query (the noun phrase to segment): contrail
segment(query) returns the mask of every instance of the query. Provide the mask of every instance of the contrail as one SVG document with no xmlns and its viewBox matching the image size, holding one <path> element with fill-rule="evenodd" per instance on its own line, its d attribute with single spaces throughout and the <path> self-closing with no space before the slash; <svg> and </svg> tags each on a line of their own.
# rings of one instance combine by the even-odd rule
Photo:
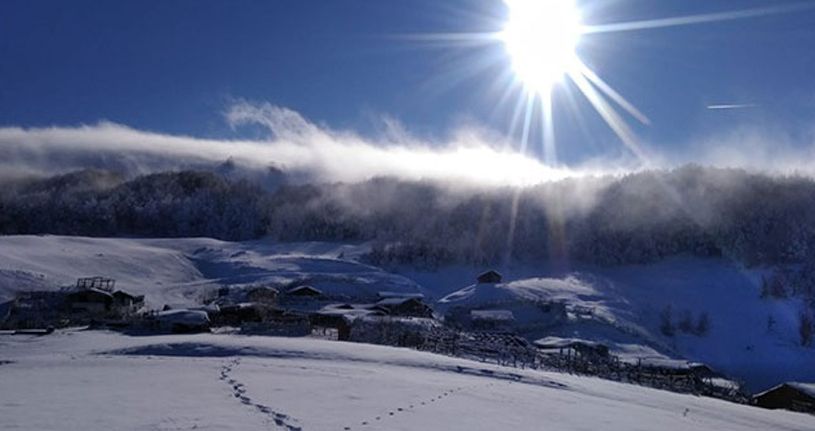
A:
<svg viewBox="0 0 815 431">
<path fill-rule="evenodd" d="M 630 22 L 625 22 L 585 26 L 584 34 L 641 30 L 690 25 L 757 17 L 801 11 L 815 8 L 815 3 L 810 1 L 785 5 L 715 13 L 674 17 Z"/>
<path fill-rule="evenodd" d="M 713 110 L 719 110 L 740 109 L 746 109 L 755 108 L 759 106 L 757 104 L 749 103 L 744 104 L 716 104 L 708 105 L 706 109 Z"/>
</svg>

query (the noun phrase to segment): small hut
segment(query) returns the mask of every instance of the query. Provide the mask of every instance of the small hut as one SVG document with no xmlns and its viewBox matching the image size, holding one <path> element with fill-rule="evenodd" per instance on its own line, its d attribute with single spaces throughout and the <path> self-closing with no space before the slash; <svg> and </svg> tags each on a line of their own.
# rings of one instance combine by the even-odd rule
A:
<svg viewBox="0 0 815 431">
<path fill-rule="evenodd" d="M 755 395 L 753 399 L 757 406 L 770 409 L 783 409 L 801 412 L 811 413 L 815 413 L 815 383 L 788 382 L 776 386 L 768 390 Z"/>
<path fill-rule="evenodd" d="M 494 270 L 489 270 L 477 276 L 477 282 L 480 284 L 489 284 L 500 283 L 502 280 L 502 275 L 498 272 Z"/>
</svg>

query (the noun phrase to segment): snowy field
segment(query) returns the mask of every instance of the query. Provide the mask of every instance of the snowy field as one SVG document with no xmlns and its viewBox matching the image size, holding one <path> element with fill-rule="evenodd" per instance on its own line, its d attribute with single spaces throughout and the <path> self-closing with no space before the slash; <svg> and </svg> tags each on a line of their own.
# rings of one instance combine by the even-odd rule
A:
<svg viewBox="0 0 815 431">
<path fill-rule="evenodd" d="M 556 373 L 507 368 L 404 349 L 301 338 L 250 337 L 208 334 L 132 337 L 97 331 L 61 331 L 47 337 L 0 336 L 0 429 L 7 430 L 304 430 L 605 430 L 815 430 L 815 416 L 748 407 L 717 400 Z"/>
</svg>

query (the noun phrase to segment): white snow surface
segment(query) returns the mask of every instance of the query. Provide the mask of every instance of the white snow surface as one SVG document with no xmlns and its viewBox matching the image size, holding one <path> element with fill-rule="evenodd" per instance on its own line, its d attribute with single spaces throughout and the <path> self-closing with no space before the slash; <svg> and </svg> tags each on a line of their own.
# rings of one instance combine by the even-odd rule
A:
<svg viewBox="0 0 815 431">
<path fill-rule="evenodd" d="M 459 431 L 486 430 L 602 430 L 606 431 L 667 430 L 815 430 L 815 417 L 804 414 L 760 409 L 714 399 L 674 393 L 597 379 L 542 371 L 514 369 L 405 349 L 304 338 L 284 338 L 205 334 L 134 337 L 99 331 L 58 331 L 49 337 L 3 336 L 0 341 L 0 429 L 7 430 L 247 430 L 436 430 Z"/>
</svg>

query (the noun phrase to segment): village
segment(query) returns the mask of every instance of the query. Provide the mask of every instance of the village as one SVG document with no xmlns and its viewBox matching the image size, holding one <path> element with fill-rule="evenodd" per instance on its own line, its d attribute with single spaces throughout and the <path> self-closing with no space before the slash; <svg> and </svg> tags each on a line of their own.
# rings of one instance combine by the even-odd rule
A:
<svg viewBox="0 0 815 431">
<path fill-rule="evenodd" d="M 331 294 L 309 284 L 224 286 L 208 294 L 197 307 L 174 307 L 168 303 L 159 309 L 147 307 L 144 297 L 116 288 L 116 280 L 101 276 L 78 278 L 75 285 L 47 291 L 20 291 L 13 300 L 0 304 L 0 335 L 47 335 L 60 328 L 75 327 L 112 330 L 133 335 L 209 332 L 292 337 L 317 337 L 331 340 L 403 347 L 519 368 L 545 369 L 590 376 L 677 392 L 706 396 L 771 409 L 784 409 L 815 414 L 815 384 L 788 382 L 757 394 L 749 394 L 737 383 L 703 363 L 661 358 L 621 358 L 602 343 L 585 339 L 548 336 L 531 340 L 519 334 L 513 310 L 483 305 L 457 305 L 440 314 L 420 293 L 381 291 L 370 297 Z M 567 306 L 561 302 L 533 303 L 544 325 L 554 325 L 567 314 Z M 501 274 L 491 269 L 477 276 L 477 285 L 491 285 L 502 282 Z M 590 310 L 572 309 L 573 313 L 590 313 Z"/>
</svg>

